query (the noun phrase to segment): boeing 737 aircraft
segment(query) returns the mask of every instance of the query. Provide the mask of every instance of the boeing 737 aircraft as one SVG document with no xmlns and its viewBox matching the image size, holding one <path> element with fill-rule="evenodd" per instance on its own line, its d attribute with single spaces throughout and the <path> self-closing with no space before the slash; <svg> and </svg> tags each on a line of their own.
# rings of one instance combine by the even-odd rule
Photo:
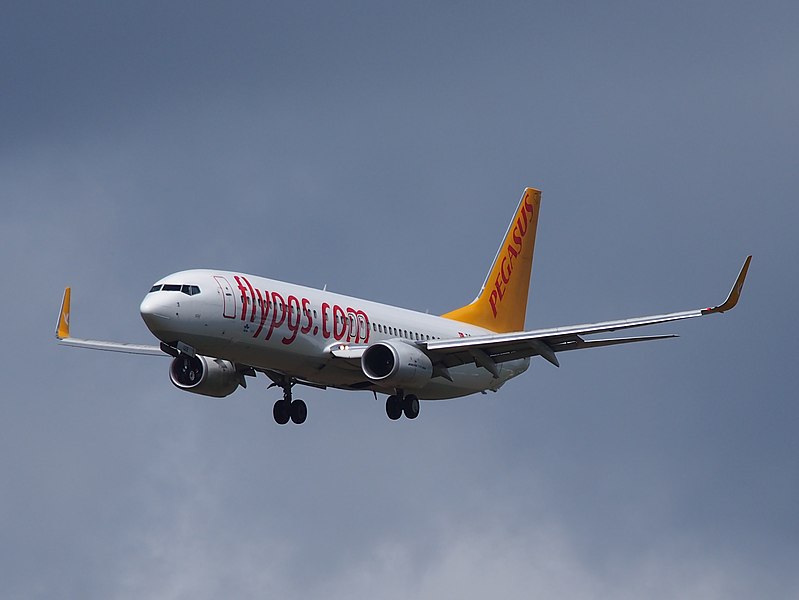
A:
<svg viewBox="0 0 799 600">
<path fill-rule="evenodd" d="M 417 418 L 421 400 L 447 399 L 500 389 L 503 384 L 526 371 L 532 357 L 538 356 L 558 367 L 558 352 L 676 337 L 671 334 L 586 340 L 592 335 L 720 313 L 732 309 L 738 301 L 752 257 L 747 257 L 727 299 L 721 305 L 709 308 L 589 324 L 524 331 L 525 316 L 540 204 L 541 192 L 528 187 L 523 194 L 480 292 L 472 303 L 440 316 L 436 316 L 238 272 L 201 269 L 176 272 L 154 283 L 139 307 L 142 319 L 161 345 L 140 345 L 81 339 L 70 337 L 70 287 L 65 290 L 56 332 L 60 344 L 118 352 L 172 356 L 168 377 L 182 391 L 225 398 L 259 371 L 284 393 L 274 405 L 273 413 L 276 423 L 304 423 L 307 415 L 306 403 L 291 396 L 295 385 L 368 391 L 387 395 L 386 410 L 389 419 Z"/>
</svg>

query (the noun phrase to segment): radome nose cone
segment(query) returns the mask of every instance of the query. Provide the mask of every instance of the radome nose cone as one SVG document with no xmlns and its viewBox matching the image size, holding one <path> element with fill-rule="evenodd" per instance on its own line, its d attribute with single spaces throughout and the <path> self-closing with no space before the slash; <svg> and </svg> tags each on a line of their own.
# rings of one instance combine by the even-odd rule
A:
<svg viewBox="0 0 799 600">
<path fill-rule="evenodd" d="M 170 319 L 167 313 L 167 308 L 161 300 L 152 294 L 148 294 L 141 303 L 140 308 L 140 313 L 142 318 L 149 329 L 154 332 L 163 328 Z"/>
</svg>

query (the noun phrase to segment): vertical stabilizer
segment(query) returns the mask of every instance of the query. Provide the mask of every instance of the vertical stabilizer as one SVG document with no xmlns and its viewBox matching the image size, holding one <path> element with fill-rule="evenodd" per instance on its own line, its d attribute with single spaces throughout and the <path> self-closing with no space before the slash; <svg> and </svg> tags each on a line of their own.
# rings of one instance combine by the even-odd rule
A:
<svg viewBox="0 0 799 600">
<path fill-rule="evenodd" d="M 479 326 L 498 333 L 522 331 L 524 327 L 540 204 L 541 191 L 531 188 L 526 188 L 486 279 L 477 297 L 472 303 L 442 315 L 447 318 Z"/>
</svg>

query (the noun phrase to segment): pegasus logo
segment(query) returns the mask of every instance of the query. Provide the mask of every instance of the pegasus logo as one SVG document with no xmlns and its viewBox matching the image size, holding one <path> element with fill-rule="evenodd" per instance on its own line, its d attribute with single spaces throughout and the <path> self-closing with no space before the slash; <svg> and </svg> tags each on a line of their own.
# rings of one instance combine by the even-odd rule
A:
<svg viewBox="0 0 799 600">
<path fill-rule="evenodd" d="M 520 255 L 524 246 L 524 241 L 529 229 L 529 225 L 534 216 L 534 208 L 530 201 L 530 193 L 525 196 L 520 212 L 512 229 L 506 239 L 507 244 L 501 257 L 495 267 L 496 274 L 494 278 L 493 285 L 489 298 L 489 302 L 495 319 L 497 317 L 498 305 L 503 299 L 514 270 L 514 262 Z"/>
</svg>

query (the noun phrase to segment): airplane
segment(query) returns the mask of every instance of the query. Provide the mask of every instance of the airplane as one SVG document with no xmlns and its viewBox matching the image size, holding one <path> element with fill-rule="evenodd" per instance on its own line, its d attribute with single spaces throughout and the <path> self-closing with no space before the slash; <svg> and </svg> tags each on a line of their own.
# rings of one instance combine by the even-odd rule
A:
<svg viewBox="0 0 799 600">
<path fill-rule="evenodd" d="M 672 334 L 594 339 L 588 336 L 726 312 L 737 305 L 752 256 L 747 257 L 726 300 L 714 307 L 580 325 L 531 330 L 524 329 L 541 196 L 536 188 L 525 189 L 478 295 L 471 303 L 438 316 L 234 271 L 198 269 L 173 273 L 155 282 L 140 304 L 140 314 L 151 333 L 161 342 L 156 346 L 81 339 L 70 336 L 71 288 L 65 288 L 55 335 L 62 345 L 125 353 L 170 356 L 169 379 L 180 390 L 213 397 L 227 397 L 259 372 L 284 394 L 273 406 L 273 419 L 279 424 L 306 422 L 307 405 L 291 393 L 297 384 L 321 389 L 364 390 L 386 395 L 385 410 L 390 420 L 418 417 L 421 400 L 439 400 L 497 391 L 509 380 L 525 372 L 536 355 L 559 368 L 559 352 L 671 338 Z"/>
</svg>

